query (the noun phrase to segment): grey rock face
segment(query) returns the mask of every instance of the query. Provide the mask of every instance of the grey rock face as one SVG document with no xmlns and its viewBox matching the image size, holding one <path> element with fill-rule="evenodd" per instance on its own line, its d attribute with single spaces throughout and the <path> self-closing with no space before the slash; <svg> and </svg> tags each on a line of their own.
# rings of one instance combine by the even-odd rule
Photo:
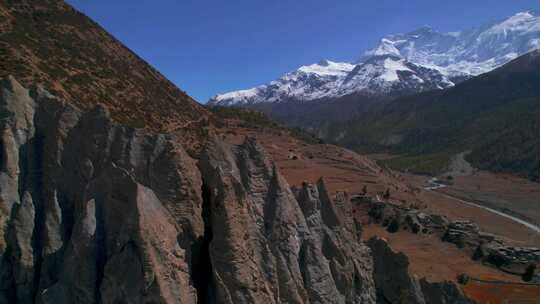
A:
<svg viewBox="0 0 540 304">
<path fill-rule="evenodd" d="M 212 292 L 218 303 L 375 303 L 374 285 L 370 274 L 372 268 L 369 249 L 355 240 L 355 232 L 345 225 L 341 211 L 331 201 L 322 181 L 317 186 L 306 184 L 294 195 L 283 178 L 261 148 L 252 140 L 247 140 L 242 146 L 235 148 L 216 141 L 211 143 L 202 157 L 200 166 L 206 186 L 213 190 L 209 196 L 212 213 L 210 218 L 213 237 L 210 247 L 210 256 L 214 267 Z"/>
<path fill-rule="evenodd" d="M 306 185 L 294 193 L 261 147 L 251 140 L 240 146 L 230 146 L 217 140 L 211 141 L 198 163 L 188 155 L 173 136 L 125 127 L 112 122 L 104 108 L 83 112 L 58 100 L 41 88 L 28 91 L 11 78 L 0 83 L 0 303 L 347 303 L 376 303 L 370 250 L 359 241 L 357 226 L 352 219 L 346 197 L 341 196 L 333 203 L 322 181 L 317 185 Z"/>
<path fill-rule="evenodd" d="M 408 269 L 409 262 L 407 256 L 399 252 L 393 252 L 385 240 L 377 238 L 372 238 L 366 243 L 372 250 L 374 261 L 374 276 L 377 292 L 377 303 L 381 303 L 442 304 L 464 304 L 471 303 L 463 294 L 454 282 L 441 282 L 431 283 L 424 279 L 419 280 L 414 276 L 410 275 Z"/>
<path fill-rule="evenodd" d="M 473 302 L 466 298 L 456 284 L 452 282 L 429 282 L 424 278 L 420 279 L 420 284 L 426 303 L 441 304 L 472 304 Z"/>
<path fill-rule="evenodd" d="M 386 242 L 382 239 L 372 238 L 367 243 L 373 252 L 374 262 L 374 278 L 377 290 L 377 302 L 380 303 L 426 303 L 422 293 L 420 285 L 417 279 L 409 275 L 408 270 L 409 262 L 407 256 L 402 253 L 393 252 Z"/>
<path fill-rule="evenodd" d="M 150 134 L 142 130 L 136 130 L 113 124 L 104 109 L 83 113 L 72 107 L 64 105 L 42 89 L 29 92 L 11 78 L 3 81 L 0 99 L 1 120 L 0 125 L 2 162 L 0 168 L 0 275 L 0 303 L 112 303 L 120 300 L 130 303 L 152 302 L 175 303 L 196 303 L 196 291 L 191 282 L 191 244 L 202 235 L 203 229 L 201 214 L 200 178 L 194 161 L 167 136 Z"/>
</svg>

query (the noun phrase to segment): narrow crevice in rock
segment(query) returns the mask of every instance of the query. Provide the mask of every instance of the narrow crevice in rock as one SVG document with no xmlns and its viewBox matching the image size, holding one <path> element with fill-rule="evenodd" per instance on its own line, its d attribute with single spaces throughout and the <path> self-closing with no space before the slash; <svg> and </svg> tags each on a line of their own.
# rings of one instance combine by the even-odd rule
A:
<svg viewBox="0 0 540 304">
<path fill-rule="evenodd" d="M 198 241 L 193 251 L 192 276 L 193 282 L 197 292 L 197 303 L 202 304 L 211 303 L 213 290 L 212 285 L 212 278 L 213 272 L 212 263 L 210 255 L 210 245 L 213 235 L 211 219 L 212 215 L 211 204 L 211 189 L 203 182 L 201 189 L 203 201 L 202 208 L 202 216 L 204 223 L 204 234 Z"/>
<path fill-rule="evenodd" d="M 21 169 L 21 174 L 19 178 L 19 194 L 22 200 L 26 191 L 29 192 L 35 209 L 34 222 L 34 229 L 32 233 L 32 250 L 34 259 L 33 264 L 34 271 L 31 284 L 32 288 L 31 294 L 34 300 L 38 293 L 41 276 L 41 272 L 43 260 L 43 234 L 45 222 L 45 215 L 43 197 L 43 161 L 44 139 L 42 134 L 35 134 L 32 139 L 21 147 L 19 153 L 19 165 Z"/>
</svg>

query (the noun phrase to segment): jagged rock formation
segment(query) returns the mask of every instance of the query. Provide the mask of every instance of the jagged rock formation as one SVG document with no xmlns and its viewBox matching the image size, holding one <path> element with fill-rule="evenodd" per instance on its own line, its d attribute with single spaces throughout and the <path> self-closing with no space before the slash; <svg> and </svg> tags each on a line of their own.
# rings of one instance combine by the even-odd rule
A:
<svg viewBox="0 0 540 304">
<path fill-rule="evenodd" d="M 1 107 L 2 119 L 1 133 L 2 161 L 0 176 L 1 229 L 0 303 L 86 303 L 126 301 L 131 302 L 153 301 L 175 303 L 194 303 L 196 299 L 190 276 L 193 244 L 202 236 L 203 226 L 201 216 L 200 178 L 194 161 L 165 135 L 155 135 L 112 123 L 106 111 L 100 107 L 88 112 L 81 112 L 72 106 L 64 105 L 42 89 L 33 90 L 31 94 L 10 77 L 2 83 Z"/>
<path fill-rule="evenodd" d="M 316 186 L 307 184 L 294 194 L 260 146 L 251 140 L 240 146 L 229 146 L 216 139 L 210 141 L 199 162 L 191 158 L 173 136 L 127 127 L 114 123 L 105 109 L 100 107 L 84 112 L 57 99 L 41 88 L 26 90 L 12 77 L 1 82 L 0 108 L 0 303 L 312 303 L 375 303 L 371 251 L 359 241 L 357 228 L 349 216 L 344 196 L 334 205 L 330 199 L 322 181 Z"/>
<path fill-rule="evenodd" d="M 409 274 L 408 269 L 409 262 L 407 256 L 399 252 L 393 252 L 385 240 L 377 238 L 372 238 L 367 243 L 373 252 L 374 262 L 374 276 L 377 292 L 377 303 L 437 304 L 465 304 L 470 302 L 462 293 L 455 283 L 449 282 L 443 282 L 431 283 L 424 279 L 419 279 Z"/>
<path fill-rule="evenodd" d="M 410 276 L 408 272 L 408 258 L 402 253 L 394 253 L 383 239 L 372 238 L 367 243 L 374 253 L 374 278 L 376 285 L 378 303 L 425 303 L 419 283 L 415 278 Z"/>
<path fill-rule="evenodd" d="M 369 250 L 359 242 L 353 225 L 348 224 L 343 215 L 331 201 L 322 181 L 317 186 L 305 184 L 297 192 L 297 199 L 286 182 L 258 145 L 249 140 L 240 148 L 232 148 L 223 143 L 212 142 L 201 158 L 201 169 L 206 186 L 212 190 L 209 198 L 212 212 L 211 217 L 213 237 L 210 247 L 210 254 L 214 269 L 214 278 L 211 297 L 219 298 L 224 303 L 374 303 L 374 289 L 370 274 L 372 265 Z"/>
</svg>

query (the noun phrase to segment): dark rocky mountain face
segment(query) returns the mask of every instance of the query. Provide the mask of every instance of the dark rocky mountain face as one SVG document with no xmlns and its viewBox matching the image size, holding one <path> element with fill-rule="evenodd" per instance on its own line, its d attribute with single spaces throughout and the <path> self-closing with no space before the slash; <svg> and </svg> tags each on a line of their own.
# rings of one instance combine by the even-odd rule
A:
<svg viewBox="0 0 540 304">
<path fill-rule="evenodd" d="M 408 154 L 423 155 L 442 153 L 449 154 L 472 150 L 468 158 L 475 166 L 486 169 L 519 173 L 538 180 L 540 170 L 538 156 L 540 151 L 538 118 L 540 91 L 540 50 L 528 53 L 493 71 L 476 77 L 447 90 L 429 92 L 397 99 L 388 103 L 381 108 L 342 124 L 334 125 L 327 134 L 327 139 L 361 151 L 389 151 Z"/>
<path fill-rule="evenodd" d="M 357 115 L 364 113 L 374 107 L 379 106 L 389 101 L 389 98 L 381 98 L 360 93 L 346 96 L 336 99 L 324 99 L 317 101 L 309 101 L 305 102 L 297 101 L 289 101 L 277 103 L 261 103 L 236 107 L 243 109 L 248 109 L 261 112 L 286 126 L 302 128 L 320 137 L 324 137 L 326 127 L 332 123 L 341 122 L 353 118 Z"/>
</svg>

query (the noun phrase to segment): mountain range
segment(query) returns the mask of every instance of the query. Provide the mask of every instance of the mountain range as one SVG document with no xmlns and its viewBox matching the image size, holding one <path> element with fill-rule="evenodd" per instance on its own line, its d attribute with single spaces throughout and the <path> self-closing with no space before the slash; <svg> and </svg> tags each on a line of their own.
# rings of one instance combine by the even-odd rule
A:
<svg viewBox="0 0 540 304">
<path fill-rule="evenodd" d="M 226 106 L 246 106 L 264 103 L 282 103 L 330 100 L 353 94 L 359 94 L 375 97 L 387 97 L 450 87 L 463 80 L 489 71 L 527 52 L 540 46 L 540 14 L 536 11 L 529 11 L 516 14 L 503 20 L 487 23 L 477 27 L 458 32 L 442 33 L 426 26 L 405 34 L 397 34 L 384 37 L 376 47 L 363 53 L 356 63 L 336 62 L 325 60 L 318 63 L 301 67 L 297 70 L 289 73 L 270 83 L 250 89 L 221 94 L 211 98 L 208 104 Z"/>
<path fill-rule="evenodd" d="M 440 33 L 427 26 L 405 34 L 390 35 L 382 39 L 378 46 L 363 53 L 355 64 L 323 61 L 319 64 L 303 67 L 270 84 L 246 91 L 234 92 L 214 97 L 209 104 L 213 106 L 240 106 L 265 112 L 285 124 L 301 127 L 314 133 L 324 140 L 366 153 L 388 153 L 401 155 L 389 164 L 398 169 L 415 171 L 420 173 L 437 174 L 444 172 L 454 155 L 466 152 L 466 158 L 478 168 L 522 174 L 536 181 L 540 177 L 538 131 L 537 103 L 540 97 L 538 71 L 540 67 L 537 59 L 540 42 L 540 14 L 536 11 L 525 11 L 504 19 L 459 32 Z M 292 75 L 295 75 L 294 90 L 290 90 Z M 309 95 L 305 89 L 309 85 Z"/>
</svg>

